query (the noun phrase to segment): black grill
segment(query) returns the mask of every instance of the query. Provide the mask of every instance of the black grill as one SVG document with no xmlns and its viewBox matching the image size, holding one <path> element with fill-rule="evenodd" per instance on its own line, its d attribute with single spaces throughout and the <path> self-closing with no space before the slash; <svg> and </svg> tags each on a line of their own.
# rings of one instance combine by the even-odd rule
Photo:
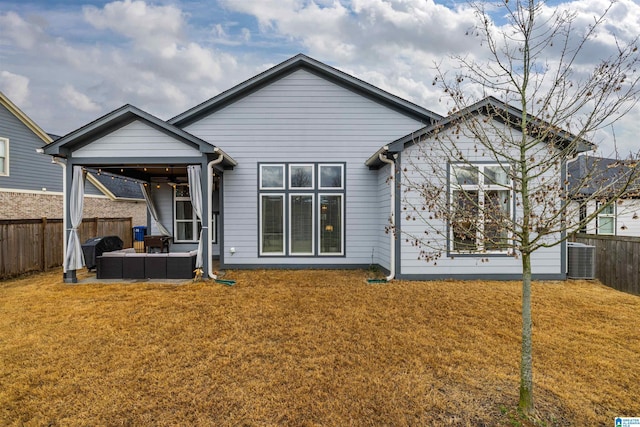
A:
<svg viewBox="0 0 640 427">
<path fill-rule="evenodd" d="M 96 258 L 104 253 L 123 249 L 123 241 L 117 236 L 106 236 L 104 237 L 97 237 L 88 239 L 82 246 L 85 262 L 87 269 L 91 270 L 96 268 Z"/>
</svg>

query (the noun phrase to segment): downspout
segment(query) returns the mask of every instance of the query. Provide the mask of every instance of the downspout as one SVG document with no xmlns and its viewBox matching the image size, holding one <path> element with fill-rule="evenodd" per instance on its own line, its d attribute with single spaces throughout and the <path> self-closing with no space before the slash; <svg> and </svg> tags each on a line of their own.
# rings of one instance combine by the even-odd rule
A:
<svg viewBox="0 0 640 427">
<path fill-rule="evenodd" d="M 213 185 L 213 166 L 221 163 L 224 158 L 224 154 L 219 154 L 218 158 L 209 162 L 207 165 L 207 179 L 208 195 L 207 204 L 208 208 L 207 212 L 208 226 L 207 230 L 208 260 L 208 276 L 213 279 L 215 278 L 212 263 L 212 249 L 213 245 L 212 240 L 213 235 L 212 218 L 212 207 Z"/>
<path fill-rule="evenodd" d="M 62 167 L 63 173 L 63 231 L 63 254 L 66 254 L 67 246 L 67 184 L 66 163 L 61 162 L 58 158 L 52 156 L 52 163 L 57 164 Z M 67 271 L 65 262 L 63 262 L 63 273 L 66 273 Z"/>
<path fill-rule="evenodd" d="M 395 198 L 396 180 L 395 176 L 396 172 L 396 166 L 394 161 L 390 159 L 383 153 L 379 153 L 378 158 L 381 161 L 390 165 L 391 198 L 390 215 L 391 224 L 393 231 L 390 235 L 390 274 L 386 278 L 387 282 L 395 278 L 395 229 L 396 224 L 395 213 Z M 398 156 L 394 155 L 394 159 Z"/>
</svg>

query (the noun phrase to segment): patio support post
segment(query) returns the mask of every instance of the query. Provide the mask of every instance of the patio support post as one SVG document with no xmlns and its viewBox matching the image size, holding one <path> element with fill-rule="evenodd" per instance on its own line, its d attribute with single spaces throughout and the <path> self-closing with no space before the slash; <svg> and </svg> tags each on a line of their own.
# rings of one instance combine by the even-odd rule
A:
<svg viewBox="0 0 640 427">
<path fill-rule="evenodd" d="M 84 264 L 82 253 L 80 246 L 79 237 L 77 233 L 77 228 L 82 219 L 82 209 L 84 200 L 84 173 L 79 166 L 75 166 L 68 160 L 67 166 L 64 170 L 66 184 L 64 189 L 65 195 L 64 199 L 65 204 L 64 233 L 67 238 L 64 250 L 63 279 L 64 283 L 77 283 L 76 269 Z M 75 188 L 81 190 L 73 192 Z"/>
<path fill-rule="evenodd" d="M 65 177 L 64 196 L 64 211 L 63 232 L 65 236 L 65 245 L 63 249 L 63 255 L 66 259 L 67 244 L 71 221 L 70 222 L 69 203 L 73 174 L 73 167 L 68 160 L 67 166 L 64 170 Z M 65 259 L 63 259 L 63 279 L 64 283 L 77 283 L 76 271 L 67 268 L 67 264 Z"/>
<path fill-rule="evenodd" d="M 201 199 L 202 206 L 201 206 L 202 236 L 201 242 L 202 246 L 202 258 L 203 266 L 202 264 L 203 277 L 206 277 L 206 272 L 208 271 L 210 263 L 210 245 L 207 243 L 210 235 L 209 228 L 211 225 L 211 218 L 206 215 L 209 209 L 210 200 L 207 199 L 207 195 L 209 191 L 209 187 L 207 165 L 207 161 L 205 158 L 201 164 L 201 172 L 200 176 L 201 188 Z"/>
</svg>

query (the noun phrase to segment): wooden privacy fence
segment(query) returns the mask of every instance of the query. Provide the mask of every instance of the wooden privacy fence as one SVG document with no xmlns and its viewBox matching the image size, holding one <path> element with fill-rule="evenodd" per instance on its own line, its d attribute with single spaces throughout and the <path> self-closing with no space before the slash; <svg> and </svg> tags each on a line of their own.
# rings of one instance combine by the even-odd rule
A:
<svg viewBox="0 0 640 427">
<path fill-rule="evenodd" d="M 576 234 L 573 240 L 579 243 L 583 243 L 591 246 L 595 246 L 595 260 L 596 264 L 595 273 L 596 277 L 604 284 L 615 289 L 640 296 L 640 238 L 636 237 Z"/>
<path fill-rule="evenodd" d="M 24 273 L 38 271 L 45 271 L 50 268 L 61 266 L 63 262 L 63 223 L 61 219 L 52 219 L 43 218 L 35 219 L 0 220 L 0 280 Z M 80 242 L 84 242 L 91 237 L 116 235 L 122 239 L 125 247 L 131 247 L 133 234 L 131 217 L 127 218 L 84 218 L 79 229 Z"/>
</svg>

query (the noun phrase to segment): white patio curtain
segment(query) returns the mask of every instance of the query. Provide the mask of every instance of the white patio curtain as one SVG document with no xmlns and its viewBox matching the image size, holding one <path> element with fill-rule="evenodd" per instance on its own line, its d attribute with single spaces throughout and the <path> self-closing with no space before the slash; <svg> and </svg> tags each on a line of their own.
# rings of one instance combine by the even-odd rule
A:
<svg viewBox="0 0 640 427">
<path fill-rule="evenodd" d="M 202 221 L 202 197 L 201 174 L 201 165 L 189 165 L 187 169 L 188 177 L 190 199 L 193 207 L 199 220 Z M 202 230 L 200 230 L 198 242 L 198 247 L 196 261 L 196 268 L 200 268 L 203 266 L 202 255 L 203 250 L 202 248 L 203 244 L 202 239 Z"/>
<path fill-rule="evenodd" d="M 149 191 L 148 187 L 141 183 L 140 186 L 149 212 L 159 231 L 165 236 L 171 236 L 170 232 L 159 222 L 158 215 L 154 205 L 151 199 L 151 195 Z"/>
<path fill-rule="evenodd" d="M 65 256 L 65 264 L 64 262 L 65 271 L 73 270 L 77 270 L 81 268 L 85 265 L 81 244 L 78 232 L 78 228 L 82 222 L 84 198 L 84 181 L 85 175 L 81 166 L 74 166 L 70 197 L 69 200 L 69 214 L 71 222 L 71 227 L 69 234 Z"/>
</svg>

